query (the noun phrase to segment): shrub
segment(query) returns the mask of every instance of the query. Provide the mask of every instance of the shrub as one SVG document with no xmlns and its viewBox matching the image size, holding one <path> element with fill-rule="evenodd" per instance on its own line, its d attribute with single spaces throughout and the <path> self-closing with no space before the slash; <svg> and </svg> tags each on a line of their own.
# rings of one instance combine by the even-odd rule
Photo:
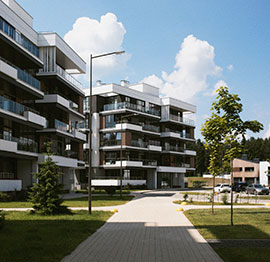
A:
<svg viewBox="0 0 270 262">
<path fill-rule="evenodd" d="M 5 218 L 5 217 L 4 213 L 0 210 L 0 229 L 4 226 Z"/>
<path fill-rule="evenodd" d="M 213 202 L 214 198 L 214 194 L 212 193 L 210 193 L 210 195 L 209 193 L 207 197 L 210 203 Z"/>
<path fill-rule="evenodd" d="M 221 198 L 222 201 L 224 205 L 227 205 L 228 203 L 228 193 L 224 193 Z"/>
<path fill-rule="evenodd" d="M 183 197 L 185 202 L 186 200 L 187 202 L 188 197 L 189 197 L 187 193 L 185 193 Z"/>
<path fill-rule="evenodd" d="M 195 188 L 203 188 L 201 187 L 205 186 L 205 181 L 194 180 L 196 181 L 192 181 L 192 186 Z"/>
<path fill-rule="evenodd" d="M 107 194 L 113 196 L 111 195 L 115 194 L 116 190 L 115 187 L 106 187 L 105 190 L 107 193 Z"/>
<path fill-rule="evenodd" d="M 12 200 L 12 198 L 9 194 L 2 192 L 0 192 L 0 202 L 8 202 Z"/>
</svg>

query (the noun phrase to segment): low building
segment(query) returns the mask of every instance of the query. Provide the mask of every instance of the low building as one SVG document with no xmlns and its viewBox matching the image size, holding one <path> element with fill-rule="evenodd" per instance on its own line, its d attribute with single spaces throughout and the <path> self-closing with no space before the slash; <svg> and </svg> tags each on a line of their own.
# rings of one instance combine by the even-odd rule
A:
<svg viewBox="0 0 270 262">
<path fill-rule="evenodd" d="M 259 163 L 256 161 L 247 160 L 238 158 L 235 158 L 233 161 L 233 172 L 234 182 L 246 182 L 247 184 L 258 183 L 259 183 Z"/>
</svg>

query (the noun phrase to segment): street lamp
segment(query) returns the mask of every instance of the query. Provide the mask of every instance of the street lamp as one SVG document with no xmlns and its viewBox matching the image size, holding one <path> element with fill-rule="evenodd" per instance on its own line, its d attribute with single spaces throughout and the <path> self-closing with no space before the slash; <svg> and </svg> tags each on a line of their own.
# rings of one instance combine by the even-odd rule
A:
<svg viewBox="0 0 270 262">
<path fill-rule="evenodd" d="M 88 211 L 90 215 L 92 212 L 92 204 L 91 185 L 91 181 L 92 161 L 92 60 L 98 58 L 111 55 L 119 55 L 125 53 L 125 51 L 118 51 L 116 52 L 112 52 L 94 56 L 91 53 L 90 56 L 90 93 L 88 102 L 89 112 L 88 124 L 89 130 L 88 136 L 89 148 L 89 153 L 88 160 L 89 164 L 88 173 Z"/>
<path fill-rule="evenodd" d="M 122 129 L 122 127 L 123 119 L 126 118 L 133 116 L 137 116 L 139 114 L 135 113 L 132 113 L 134 114 L 131 114 L 123 116 L 121 114 L 121 121 L 120 119 L 121 123 L 120 121 L 121 126 L 120 131 L 121 129 L 121 137 L 120 152 L 120 198 L 122 198 L 122 191 L 123 177 L 123 173 L 122 158 L 122 143 L 123 139 L 122 132 L 123 134 Z"/>
</svg>

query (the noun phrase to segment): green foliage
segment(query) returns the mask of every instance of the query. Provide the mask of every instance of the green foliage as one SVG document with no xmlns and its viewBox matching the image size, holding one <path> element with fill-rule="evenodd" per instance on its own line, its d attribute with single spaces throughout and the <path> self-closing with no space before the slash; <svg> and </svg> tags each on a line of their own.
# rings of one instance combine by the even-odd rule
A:
<svg viewBox="0 0 270 262">
<path fill-rule="evenodd" d="M 228 203 L 228 193 L 224 193 L 224 195 L 223 193 L 221 199 L 224 205 L 227 205 Z"/>
<path fill-rule="evenodd" d="M 186 200 L 187 202 L 187 200 L 189 197 L 187 193 L 185 193 L 183 197 L 185 202 Z"/>
<path fill-rule="evenodd" d="M 55 162 L 53 162 L 51 157 L 52 153 L 51 152 L 51 147 L 49 143 L 47 146 L 47 154 L 46 152 L 47 157 L 44 163 L 41 164 L 40 172 L 34 175 L 38 182 L 34 184 L 29 193 L 29 200 L 33 203 L 33 207 L 35 211 L 39 212 L 46 215 L 55 214 L 63 211 L 64 207 L 60 206 L 63 201 L 59 196 L 61 191 L 61 187 L 58 183 L 58 179 L 60 175 L 58 172 L 58 168 Z"/>
<path fill-rule="evenodd" d="M 4 225 L 5 221 L 5 217 L 4 213 L 0 210 L 0 230 Z"/>
<path fill-rule="evenodd" d="M 207 197 L 210 203 L 214 201 L 214 193 L 213 192 L 209 194 L 208 195 Z"/>
<path fill-rule="evenodd" d="M 200 176 L 201 176 L 208 171 L 207 170 L 209 162 L 209 155 L 208 151 L 206 151 L 204 144 L 200 139 L 198 139 L 195 144 L 196 156 L 196 170 Z"/>
<path fill-rule="evenodd" d="M 115 187 L 106 187 L 105 190 L 107 194 L 113 196 L 111 195 L 115 194 L 116 190 Z"/>
<path fill-rule="evenodd" d="M 7 202 L 12 201 L 12 197 L 8 194 L 3 192 L 0 192 L 0 202 Z"/>
<path fill-rule="evenodd" d="M 210 157 L 209 171 L 215 176 L 221 173 L 230 171 L 230 161 L 239 156 L 243 151 L 243 145 L 245 142 L 245 135 L 247 131 L 258 132 L 263 129 L 263 125 L 257 121 L 243 121 L 240 116 L 242 109 L 241 99 L 235 94 L 230 94 L 227 87 L 220 87 L 217 91 L 217 100 L 212 105 L 211 109 L 212 113 L 211 117 L 206 120 L 201 130 L 206 142 L 206 149 L 209 151 Z M 242 141 L 238 138 L 242 138 Z"/>
<path fill-rule="evenodd" d="M 201 187 L 205 186 L 206 182 L 205 181 L 195 180 L 196 181 L 192 181 L 192 186 L 195 188 L 203 188 Z"/>
</svg>

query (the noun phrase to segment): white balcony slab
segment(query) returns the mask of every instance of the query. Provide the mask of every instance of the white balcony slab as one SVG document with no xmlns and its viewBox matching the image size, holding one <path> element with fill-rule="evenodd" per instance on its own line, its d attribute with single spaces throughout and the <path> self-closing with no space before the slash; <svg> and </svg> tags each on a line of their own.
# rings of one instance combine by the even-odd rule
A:
<svg viewBox="0 0 270 262">
<path fill-rule="evenodd" d="M 143 162 L 141 161 L 131 161 L 123 160 L 122 163 L 122 167 L 141 167 L 143 166 Z M 112 163 L 107 162 L 104 166 L 103 164 L 102 167 L 107 168 L 120 168 L 121 166 L 121 161 L 116 161 Z"/>
<path fill-rule="evenodd" d="M 17 191 L 21 191 L 22 189 L 22 180 L 18 180 L 6 179 L 8 180 L 3 179 L 3 181 L 1 178 L 0 183 L 0 192 L 15 191 L 15 190 Z"/>
<path fill-rule="evenodd" d="M 24 114 L 24 116 L 27 120 L 28 121 L 32 123 L 40 126 L 44 128 L 46 127 L 46 119 L 43 117 L 30 111 L 25 111 Z"/>
<path fill-rule="evenodd" d="M 85 134 L 80 132 L 76 130 L 73 130 L 72 132 L 75 138 L 81 140 L 85 142 L 86 140 L 86 135 Z"/>
<path fill-rule="evenodd" d="M 16 142 L 0 139 L 0 151 L 3 151 L 15 153 L 17 152 L 17 144 Z"/>
<path fill-rule="evenodd" d="M 187 155 L 196 156 L 196 151 L 190 150 L 185 150 L 185 154 Z"/>
<path fill-rule="evenodd" d="M 89 148 L 89 143 L 84 143 L 83 145 L 83 149 L 86 150 L 90 149 Z"/>
<path fill-rule="evenodd" d="M 162 172 L 177 173 L 186 173 L 186 168 L 178 167 L 162 166 L 158 166 L 157 168 L 157 172 Z"/>
<path fill-rule="evenodd" d="M 78 165 L 78 160 L 73 158 L 69 158 L 60 156 L 53 155 L 51 157 L 54 162 L 56 162 L 57 166 L 66 167 L 76 168 Z M 39 154 L 38 157 L 38 162 L 39 164 L 43 162 L 47 159 L 48 156 L 41 154 Z"/>
<path fill-rule="evenodd" d="M 16 80 L 17 78 L 17 69 L 16 69 L 10 65 L 5 62 L 1 60 L 0 61 L 0 72 L 4 74 L 9 77 L 10 77 Z"/>
<path fill-rule="evenodd" d="M 151 151 L 156 151 L 161 152 L 162 151 L 162 147 L 161 146 L 149 145 L 148 144 L 148 149 Z"/>
<path fill-rule="evenodd" d="M 162 132 L 161 135 L 161 137 L 168 137 L 177 138 L 181 138 L 181 137 L 179 133 L 171 132 Z"/>
<path fill-rule="evenodd" d="M 92 186 L 120 186 L 120 180 L 116 179 L 93 179 L 92 182 Z M 123 181 L 122 179 L 122 184 L 125 186 L 129 184 L 132 185 L 142 185 L 146 184 L 146 180 L 140 180 L 124 179 Z"/>
</svg>

